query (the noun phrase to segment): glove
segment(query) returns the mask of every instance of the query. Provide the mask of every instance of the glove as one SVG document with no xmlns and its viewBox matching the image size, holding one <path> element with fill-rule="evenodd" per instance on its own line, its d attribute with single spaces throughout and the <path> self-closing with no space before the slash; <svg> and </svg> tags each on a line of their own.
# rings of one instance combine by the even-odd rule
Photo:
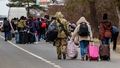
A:
<svg viewBox="0 0 120 68">
<path fill-rule="evenodd" d="M 74 42 L 72 41 L 74 40 L 70 39 L 67 41 L 71 44 Z"/>
</svg>

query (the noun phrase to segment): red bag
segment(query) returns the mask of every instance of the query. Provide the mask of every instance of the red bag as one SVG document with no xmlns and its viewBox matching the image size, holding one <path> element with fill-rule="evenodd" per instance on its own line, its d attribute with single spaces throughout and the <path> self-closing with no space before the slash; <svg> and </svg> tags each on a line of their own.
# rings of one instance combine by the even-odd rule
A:
<svg viewBox="0 0 120 68">
<path fill-rule="evenodd" d="M 47 24 L 46 26 L 46 22 L 42 22 L 41 27 L 42 28 L 46 28 Z"/>
</svg>

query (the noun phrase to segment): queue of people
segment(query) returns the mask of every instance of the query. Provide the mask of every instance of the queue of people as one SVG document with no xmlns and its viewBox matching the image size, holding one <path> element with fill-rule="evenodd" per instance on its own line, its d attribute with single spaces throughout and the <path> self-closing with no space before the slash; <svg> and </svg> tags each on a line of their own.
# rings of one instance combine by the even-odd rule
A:
<svg viewBox="0 0 120 68">
<path fill-rule="evenodd" d="M 47 36 L 51 36 L 51 37 L 53 36 L 48 33 L 53 30 L 52 29 L 52 28 L 56 28 L 57 33 L 55 38 L 54 41 L 52 40 L 54 46 L 56 46 L 57 56 L 58 59 L 66 59 L 66 54 L 67 44 L 66 40 L 70 37 L 70 41 L 73 42 L 79 46 L 80 46 L 81 61 L 84 61 L 84 59 L 88 60 L 89 56 L 89 52 L 88 51 L 89 47 L 88 46 L 90 41 L 93 41 L 93 35 L 90 24 L 86 19 L 85 17 L 80 17 L 80 19 L 76 22 L 76 26 L 75 24 L 69 24 L 69 22 L 65 19 L 63 14 L 61 12 L 57 12 L 51 19 L 52 20 L 48 20 L 50 19 L 48 15 L 45 15 L 44 18 L 37 18 L 31 17 L 27 18 L 23 16 L 22 15 L 20 19 L 14 18 L 10 21 L 8 21 L 6 17 L 4 20 L 4 23 L 0 28 L 4 27 L 5 39 L 5 41 L 9 40 L 9 34 L 11 30 L 14 31 L 16 43 L 17 44 L 34 43 L 34 42 L 37 43 L 42 39 L 47 40 L 47 43 L 48 42 L 52 42 L 48 39 L 47 38 Z M 112 23 L 108 19 L 108 15 L 106 12 L 103 16 L 103 19 L 98 26 L 99 26 L 99 40 L 101 41 L 101 45 L 105 45 L 103 44 L 110 46 L 111 39 L 113 42 L 113 46 L 112 50 L 114 51 L 116 50 L 117 42 L 117 38 L 119 34 L 119 31 L 117 27 L 116 26 L 112 26 Z"/>
</svg>

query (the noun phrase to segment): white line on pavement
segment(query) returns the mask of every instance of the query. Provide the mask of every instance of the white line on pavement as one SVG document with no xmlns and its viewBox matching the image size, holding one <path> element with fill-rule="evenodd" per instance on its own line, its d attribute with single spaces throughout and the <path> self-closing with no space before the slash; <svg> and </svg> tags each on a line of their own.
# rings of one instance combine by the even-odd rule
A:
<svg viewBox="0 0 120 68">
<path fill-rule="evenodd" d="M 8 42 L 19 49 L 35 57 L 51 65 L 55 67 L 56 68 L 63 68 L 61 67 L 60 66 L 55 64 L 56 63 L 52 63 L 52 62 L 45 59 L 29 51 L 24 49 L 21 47 L 9 41 L 6 42 Z M 0 36 L 3 40 L 5 38 L 2 36 Z"/>
</svg>

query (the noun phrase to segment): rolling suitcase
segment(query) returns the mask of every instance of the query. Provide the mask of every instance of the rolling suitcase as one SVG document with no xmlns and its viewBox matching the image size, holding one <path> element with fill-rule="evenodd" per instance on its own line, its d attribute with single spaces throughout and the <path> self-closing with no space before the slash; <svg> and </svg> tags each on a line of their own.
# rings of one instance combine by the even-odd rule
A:
<svg viewBox="0 0 120 68">
<path fill-rule="evenodd" d="M 94 46 L 94 42 L 90 42 L 93 44 L 91 46 L 91 43 L 88 47 L 88 52 L 90 62 L 91 60 L 95 60 L 99 61 L 99 47 L 95 45 Z"/>
<path fill-rule="evenodd" d="M 20 30 L 19 33 L 19 43 L 22 44 L 24 43 L 24 30 Z"/>
<path fill-rule="evenodd" d="M 12 32 L 9 32 L 8 35 L 8 40 L 12 40 Z"/>
<path fill-rule="evenodd" d="M 31 32 L 29 33 L 28 34 L 28 41 L 30 44 L 35 42 L 35 34 Z"/>
<path fill-rule="evenodd" d="M 100 59 L 103 60 L 110 60 L 110 49 L 109 45 L 105 44 L 101 45 L 100 45 L 99 49 Z"/>
<path fill-rule="evenodd" d="M 27 30 L 24 30 L 24 43 L 23 41 L 24 45 L 26 43 L 28 43 L 28 34 Z"/>
</svg>

